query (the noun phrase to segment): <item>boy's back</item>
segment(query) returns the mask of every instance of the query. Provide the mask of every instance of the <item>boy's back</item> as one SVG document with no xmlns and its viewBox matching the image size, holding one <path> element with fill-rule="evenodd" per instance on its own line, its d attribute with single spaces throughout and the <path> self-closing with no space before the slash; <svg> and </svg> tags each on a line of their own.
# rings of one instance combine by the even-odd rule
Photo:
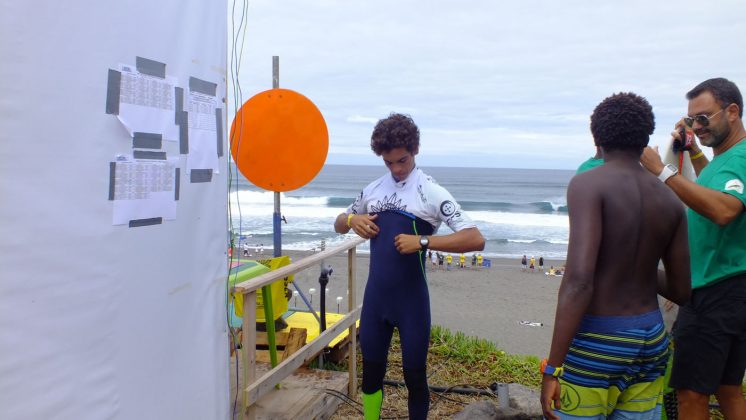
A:
<svg viewBox="0 0 746 420">
<path fill-rule="evenodd" d="M 570 240 L 583 242 L 581 246 L 588 246 L 590 251 L 597 249 L 594 263 L 593 255 L 587 255 L 579 268 L 577 264 L 569 264 L 568 276 L 593 274 L 593 296 L 585 313 L 599 315 L 632 315 L 648 312 L 657 308 L 658 276 L 658 262 L 662 259 L 675 271 L 677 262 L 668 257 L 670 247 L 687 247 L 684 209 L 677 197 L 657 179 L 651 175 L 635 161 L 614 161 L 589 172 L 574 177 L 568 189 L 568 204 L 573 214 L 572 223 L 585 225 L 582 237 L 575 237 Z"/>
</svg>

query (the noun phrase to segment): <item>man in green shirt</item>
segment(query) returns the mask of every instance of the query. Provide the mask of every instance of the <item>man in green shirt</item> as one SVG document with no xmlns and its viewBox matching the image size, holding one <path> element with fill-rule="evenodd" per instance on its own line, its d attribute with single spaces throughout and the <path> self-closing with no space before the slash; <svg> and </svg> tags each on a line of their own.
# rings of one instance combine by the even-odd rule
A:
<svg viewBox="0 0 746 420">
<path fill-rule="evenodd" d="M 596 154 L 592 157 L 582 163 L 581 164 L 576 171 L 576 175 L 594 168 L 598 166 L 603 165 L 604 161 L 600 147 L 596 146 Z"/>
<path fill-rule="evenodd" d="M 726 419 L 746 419 L 746 402 L 742 393 L 742 384 L 746 367 L 746 225 L 744 183 L 746 179 L 746 133 L 742 120 L 743 102 L 740 92 L 735 84 L 726 79 L 716 78 L 703 82 L 687 93 L 689 115 L 682 120 L 692 128 L 702 145 L 713 148 L 714 159 L 701 168 L 696 183 L 678 175 L 674 167 L 664 165 L 655 150 L 646 148 L 641 159 L 642 164 L 675 192 L 688 207 L 692 284 L 691 301 L 680 310 L 674 335 L 676 345 L 671 384 L 677 391 L 679 402 L 679 419 L 708 419 L 709 396 L 715 393 Z M 696 153 L 690 159 L 700 159 Z"/>
</svg>

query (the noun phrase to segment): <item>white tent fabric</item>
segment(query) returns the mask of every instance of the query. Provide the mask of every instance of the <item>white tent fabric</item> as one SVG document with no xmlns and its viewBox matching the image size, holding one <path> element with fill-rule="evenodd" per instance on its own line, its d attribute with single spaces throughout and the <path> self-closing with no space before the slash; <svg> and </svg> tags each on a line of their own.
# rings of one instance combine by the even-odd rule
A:
<svg viewBox="0 0 746 420">
<path fill-rule="evenodd" d="M 220 105 L 225 95 L 227 8 L 225 1 L 185 0 L 159 0 L 36 2 L 0 0 L 0 281 L 0 419 L 230 419 L 228 332 L 226 325 L 227 175 L 224 169 L 204 183 L 189 183 L 184 156 L 180 156 L 182 172 L 176 220 L 164 220 L 162 224 L 134 228 L 112 225 L 112 202 L 108 200 L 110 163 L 117 154 L 132 154 L 132 139 L 115 116 L 105 114 L 108 69 L 117 69 L 119 64 L 134 64 L 137 56 L 166 63 L 166 74 L 179 78 L 179 86 L 188 87 L 190 76 L 216 83 Z M 180 157 L 178 143 L 163 142 L 168 157 Z M 226 168 L 227 142 L 223 139 L 225 154 L 220 159 L 221 168 Z"/>
</svg>

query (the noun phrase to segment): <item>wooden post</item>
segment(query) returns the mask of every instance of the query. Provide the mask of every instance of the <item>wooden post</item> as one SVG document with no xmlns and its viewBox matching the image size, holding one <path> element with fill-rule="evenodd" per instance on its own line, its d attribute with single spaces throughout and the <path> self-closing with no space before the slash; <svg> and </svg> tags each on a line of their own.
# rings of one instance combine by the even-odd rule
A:
<svg viewBox="0 0 746 420">
<path fill-rule="evenodd" d="M 355 398 L 357 391 L 357 336 L 356 338 L 357 328 L 356 323 L 353 323 L 349 330 L 350 343 L 349 362 L 349 372 L 348 395 L 351 398 Z M 352 311 L 357 307 L 356 300 L 356 247 L 348 249 L 348 312 Z"/>
<path fill-rule="evenodd" d="M 243 361 L 243 382 L 237 391 L 244 395 L 244 390 L 256 380 L 256 300 L 256 290 L 244 294 L 244 298 L 242 331 L 241 354 Z M 252 405 L 248 405 L 245 396 L 243 399 L 243 420 L 256 420 L 256 408 Z"/>
</svg>

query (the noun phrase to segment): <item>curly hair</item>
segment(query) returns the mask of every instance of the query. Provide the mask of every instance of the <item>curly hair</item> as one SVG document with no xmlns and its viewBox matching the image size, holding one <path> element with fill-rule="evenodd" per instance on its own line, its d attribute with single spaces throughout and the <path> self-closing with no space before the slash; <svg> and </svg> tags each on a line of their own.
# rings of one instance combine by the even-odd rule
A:
<svg viewBox="0 0 746 420">
<path fill-rule="evenodd" d="M 655 120 L 651 106 L 645 98 L 631 92 L 629 93 L 618 93 L 606 98 L 595 108 L 591 118 L 591 129 L 596 145 L 607 151 L 616 150 L 637 150 L 641 153 L 644 147 L 648 145 L 649 139 L 655 128 Z"/>
<path fill-rule="evenodd" d="M 391 113 L 388 117 L 378 121 L 371 136 L 371 148 L 377 156 L 396 148 L 404 147 L 408 152 L 415 153 L 419 148 L 419 140 L 420 134 L 417 126 L 409 115 L 395 113 Z"/>
<path fill-rule="evenodd" d="M 733 103 L 737 105 L 739 109 L 739 117 L 743 118 L 743 102 L 741 93 L 737 86 L 729 80 L 724 78 L 711 78 L 699 84 L 686 94 L 686 99 L 691 100 L 697 97 L 704 92 L 710 92 L 719 104 L 722 109 Z"/>
</svg>

